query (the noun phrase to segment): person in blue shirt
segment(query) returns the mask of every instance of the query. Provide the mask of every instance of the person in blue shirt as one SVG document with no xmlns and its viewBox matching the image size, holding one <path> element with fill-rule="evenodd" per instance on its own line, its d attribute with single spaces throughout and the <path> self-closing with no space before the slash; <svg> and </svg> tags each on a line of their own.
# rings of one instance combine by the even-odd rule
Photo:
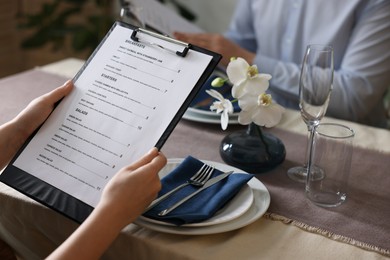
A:
<svg viewBox="0 0 390 260">
<path fill-rule="evenodd" d="M 272 75 L 270 83 L 270 92 L 275 100 L 280 104 L 289 108 L 298 109 L 298 93 L 301 64 L 307 44 L 323 44 L 332 45 L 334 49 L 334 87 L 327 112 L 327 116 L 348 120 L 379 127 L 386 127 L 386 114 L 382 99 L 390 86 L 390 1 L 384 0 L 350 0 L 346 1 L 330 0 L 239 0 L 228 31 L 224 35 L 208 33 L 200 34 L 191 34 L 180 32 L 174 34 L 177 39 L 207 48 L 222 54 L 223 58 L 221 64 L 226 66 L 229 61 L 230 57 L 241 57 L 245 59 L 251 64 L 256 64 L 261 73 L 268 73 Z"/>
</svg>

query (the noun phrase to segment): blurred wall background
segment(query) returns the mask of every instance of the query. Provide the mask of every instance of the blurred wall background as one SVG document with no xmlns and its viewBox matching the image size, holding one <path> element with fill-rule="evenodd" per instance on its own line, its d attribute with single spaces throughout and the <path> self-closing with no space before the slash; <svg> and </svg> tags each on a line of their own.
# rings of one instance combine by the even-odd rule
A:
<svg viewBox="0 0 390 260">
<path fill-rule="evenodd" d="M 13 0 L 0 0 L 0 78 L 5 76 L 70 57 L 86 59 L 93 49 L 82 49 L 83 42 L 91 41 L 91 36 L 86 32 L 100 30 L 97 40 L 92 40 L 91 45 L 97 44 L 106 32 L 106 27 L 96 28 L 101 21 L 108 17 L 113 21 L 119 19 L 119 7 L 121 1 L 116 0 Z M 224 32 L 227 28 L 237 0 L 198 0 L 194 1 L 184 0 L 164 0 L 165 4 L 170 8 L 176 10 L 173 3 L 178 3 L 186 8 L 195 15 L 194 23 L 208 32 Z M 30 40 L 30 45 L 41 45 L 28 48 L 21 45 L 32 35 L 34 39 Z M 53 33 L 54 24 L 64 28 Z M 24 26 L 29 22 L 29 28 Z M 48 37 L 49 41 L 43 42 Z M 30 23 L 36 23 L 33 27 Z M 50 30 L 51 35 L 47 36 Z M 78 45 L 78 50 L 74 45 Z"/>
</svg>

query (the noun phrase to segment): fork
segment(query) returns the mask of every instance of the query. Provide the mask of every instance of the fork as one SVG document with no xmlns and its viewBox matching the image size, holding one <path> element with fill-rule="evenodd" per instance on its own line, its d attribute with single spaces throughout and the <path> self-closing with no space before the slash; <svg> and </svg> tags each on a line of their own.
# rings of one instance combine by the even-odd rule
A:
<svg viewBox="0 0 390 260">
<path fill-rule="evenodd" d="M 158 204 L 162 201 L 166 199 L 174 193 L 183 188 L 189 185 L 197 186 L 200 187 L 204 185 L 210 178 L 214 169 L 214 167 L 207 164 L 203 164 L 201 168 L 186 182 L 178 186 L 172 190 L 166 193 L 157 199 L 152 202 L 146 209 L 144 212 L 148 211 L 149 210 Z"/>
</svg>

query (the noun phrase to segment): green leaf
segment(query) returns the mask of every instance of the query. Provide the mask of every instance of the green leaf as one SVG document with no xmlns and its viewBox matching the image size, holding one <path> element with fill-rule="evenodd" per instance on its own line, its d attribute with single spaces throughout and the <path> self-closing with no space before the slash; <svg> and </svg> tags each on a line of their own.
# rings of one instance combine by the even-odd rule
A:
<svg viewBox="0 0 390 260">
<path fill-rule="evenodd" d="M 97 42 L 96 38 L 97 38 L 95 33 L 88 30 L 88 29 L 85 29 L 77 31 L 73 36 L 72 43 L 72 45 L 73 49 L 77 51 L 82 51 L 89 48 L 90 49 L 96 47 L 96 42 Z"/>
</svg>

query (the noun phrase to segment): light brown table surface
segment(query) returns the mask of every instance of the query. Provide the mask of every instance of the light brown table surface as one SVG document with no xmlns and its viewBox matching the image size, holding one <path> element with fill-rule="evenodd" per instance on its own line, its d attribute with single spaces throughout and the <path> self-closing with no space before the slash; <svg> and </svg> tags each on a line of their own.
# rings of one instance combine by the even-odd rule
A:
<svg viewBox="0 0 390 260">
<path fill-rule="evenodd" d="M 266 217 L 262 217 L 253 223 L 241 229 L 213 235 L 192 236 L 168 234 L 152 231 L 132 224 L 126 227 L 102 259 L 287 259 L 381 259 L 387 257 L 382 254 L 361 248 L 318 233 L 313 233 L 298 227 L 292 222 L 273 220 Z M 21 259 L 42 259 L 68 237 L 78 224 L 34 201 L 0 182 L 0 238 L 10 245 Z M 190 154 L 202 159 L 222 162 L 217 151 L 220 140 L 227 134 L 222 131 L 215 131 L 219 126 L 190 122 L 182 120 L 174 131 L 163 149 L 168 157 L 183 157 Z M 12 88 L 0 90 L 4 95 L 0 96 L 0 124 L 10 119 L 14 116 L 33 98 L 57 86 L 63 78 L 59 77 L 45 77 L 44 73 L 34 80 L 38 80 L 33 85 L 40 85 L 41 89 L 30 89 L 26 81 L 25 92 L 16 91 Z M 390 152 L 390 134 L 388 130 L 374 128 L 326 117 L 323 121 L 339 122 L 352 127 L 356 132 L 355 145 L 366 148 Z M 36 69 L 41 72 L 52 73 L 70 78 L 82 65 L 83 61 L 75 59 L 69 59 Z M 306 127 L 297 111 L 287 110 L 281 122 L 276 128 L 306 135 Z M 216 145 L 215 149 L 204 150 L 200 145 L 193 145 L 199 141 Z M 29 71 L 12 77 L 32 77 L 35 71 Z M 11 81 L 16 79 L 11 77 L 6 79 Z M 14 95 L 14 100 L 8 97 Z M 206 131 L 211 127 L 213 131 Z"/>
</svg>

